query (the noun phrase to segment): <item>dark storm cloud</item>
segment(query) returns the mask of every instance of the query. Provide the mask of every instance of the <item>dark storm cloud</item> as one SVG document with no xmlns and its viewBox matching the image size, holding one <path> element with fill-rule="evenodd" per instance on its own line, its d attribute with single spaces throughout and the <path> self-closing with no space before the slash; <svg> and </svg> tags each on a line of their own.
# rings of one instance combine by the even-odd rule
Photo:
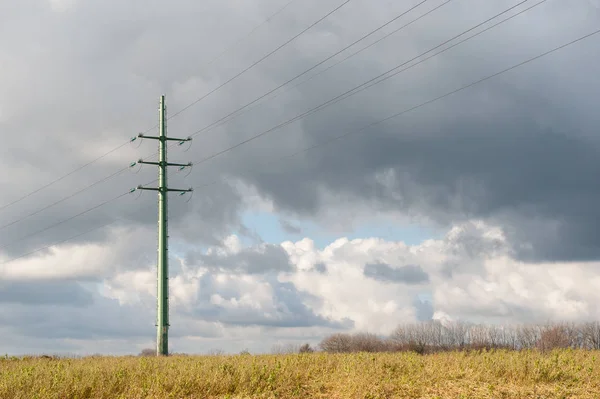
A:
<svg viewBox="0 0 600 399">
<path fill-rule="evenodd" d="M 510 74 L 380 126 L 362 136 L 273 165 L 261 166 L 261 161 L 289 153 L 409 107 L 561 43 L 598 25 L 600 14 L 594 2 L 571 4 L 550 1 L 487 33 L 386 82 L 272 135 L 196 167 L 188 179 L 173 175 L 171 185 L 185 187 L 233 176 L 255 186 L 260 197 L 272 200 L 276 207 L 312 219 L 333 206 L 360 207 L 407 212 L 447 225 L 473 216 L 501 223 L 522 259 L 592 259 L 598 257 L 594 180 L 597 171 L 597 141 L 592 134 L 599 121 L 592 106 L 599 84 L 592 39 Z M 5 144 L 2 205 L 100 155 L 155 123 L 157 95 L 166 92 L 170 114 L 202 96 L 319 18 L 340 2 L 297 3 L 257 32 L 249 40 L 208 68 L 201 67 L 281 5 L 271 0 L 236 5 L 219 2 L 209 5 L 177 0 L 166 10 L 153 0 L 142 8 L 124 3 L 76 1 L 62 13 L 41 1 L 30 7 L 10 6 L 3 15 L 5 65 L 0 125 L 12 133 Z M 502 1 L 474 6 L 454 2 L 309 83 L 261 105 L 224 126 L 196 136 L 190 152 L 171 151 L 170 160 L 200 160 L 304 111 L 426 50 L 516 3 Z M 417 3 L 352 3 L 226 87 L 169 122 L 170 135 L 187 136 L 288 79 Z M 156 197 L 146 193 L 137 201 L 130 196 L 38 236 L 21 240 L 33 231 L 73 215 L 140 184 L 155 179 L 155 169 L 144 167 L 138 175 L 127 172 L 54 208 L 0 231 L 0 242 L 12 242 L 5 250 L 12 256 L 92 227 L 116 216 L 155 229 Z M 247 203 L 243 195 L 222 182 L 198 189 L 189 205 L 175 197 L 170 206 L 172 236 L 203 244 L 214 244 L 240 226 L 240 214 Z M 9 223 L 44 205 L 71 193 L 156 150 L 154 142 L 145 142 L 138 150 L 132 145 L 0 213 L 0 225 Z M 109 234 L 105 231 L 76 240 L 106 241 Z M 324 192 L 348 198 L 344 202 L 324 200 Z M 410 15 L 412 19 L 432 6 L 428 5 Z M 374 177 L 388 173 L 385 184 Z M 409 21 L 408 16 L 389 29 Z"/>
<path fill-rule="evenodd" d="M 196 165 L 188 179 L 172 172 L 170 183 L 174 188 L 200 184 L 189 204 L 176 195 L 170 202 L 171 237 L 201 245 L 214 244 L 241 226 L 240 216 L 249 201 L 246 195 L 219 179 L 237 178 L 255 187 L 259 197 L 272 201 L 276 209 L 324 222 L 322 213 L 335 214 L 338 208 L 368 207 L 378 211 L 399 211 L 447 225 L 469 218 L 483 218 L 501 225 L 521 259 L 595 259 L 600 255 L 596 185 L 599 163 L 595 101 L 600 84 L 593 38 L 530 65 L 326 148 L 264 166 L 265 162 L 423 102 L 598 27 L 600 14 L 594 2 L 548 2 L 512 21 L 354 97 L 213 160 Z M 121 2 L 74 2 L 66 12 L 53 11 L 46 1 L 11 6 L 2 12 L 0 128 L 11 133 L 4 142 L 1 206 L 102 154 L 156 123 L 157 96 L 166 92 L 170 115 L 219 85 L 332 9 L 339 1 L 298 2 L 212 66 L 202 67 L 229 43 L 233 43 L 282 4 L 272 1 L 203 4 L 187 0 L 176 0 L 166 11 L 157 0 L 142 7 Z M 170 161 L 198 161 L 284 121 L 351 88 L 515 4 L 505 0 L 474 5 L 456 1 L 320 77 L 259 106 L 222 127 L 196 135 L 191 151 L 170 150 Z M 417 2 L 353 2 L 295 42 L 226 87 L 169 122 L 169 135 L 188 136 L 303 71 Z M 0 231 L 0 247 L 11 256 L 66 238 L 117 217 L 155 232 L 157 196 L 126 197 L 36 237 L 26 237 L 34 231 L 74 215 L 156 177 L 156 169 L 144 166 L 137 175 L 128 171 L 35 216 Z M 0 225 L 7 224 L 78 190 L 157 150 L 155 141 L 124 148 L 43 191 L 0 212 Z M 105 242 L 112 232 L 106 229 L 74 241 Z M 123 263 L 137 263 L 134 254 Z"/>
<path fill-rule="evenodd" d="M 322 150 L 316 150 L 257 174 L 244 173 L 245 178 L 251 181 L 281 209 L 310 217 L 333 205 L 323 195 L 323 190 L 357 203 L 366 203 L 375 208 L 418 215 L 446 226 L 472 217 L 487 220 L 502 226 L 518 257 L 527 260 L 587 260 L 600 258 L 600 234 L 594 221 L 600 216 L 597 207 L 600 192 L 594 182 L 600 170 L 600 143 L 594 132 L 598 115 L 589 107 L 600 82 L 594 70 L 597 57 L 590 52 L 598 38 L 594 37 L 586 42 L 506 75 L 374 128 Z M 529 41 L 512 54 L 500 45 L 498 54 L 490 53 L 490 60 L 472 58 L 478 46 L 486 42 L 505 45 L 501 37 L 496 35 L 439 58 L 436 66 L 422 67 L 427 71 L 388 81 L 385 85 L 364 95 L 361 102 L 356 98 L 303 123 L 304 132 L 314 143 L 377 120 L 374 103 L 368 103 L 367 97 L 379 99 L 377 106 L 392 110 L 392 105 L 399 104 L 395 112 L 435 97 L 542 51 L 542 46 Z M 547 49 L 578 35 L 568 32 L 566 22 L 557 32 L 543 27 L 548 36 L 543 49 Z M 444 80 L 434 79 L 435 84 L 421 81 L 423 88 L 412 87 L 410 79 L 418 81 L 436 70 L 443 71 Z M 600 20 L 599 12 L 590 10 L 585 26 L 576 31 L 585 33 Z M 555 4 L 545 9 L 541 15 L 556 18 L 560 6 Z M 401 88 L 407 96 L 398 97 L 393 91 Z M 503 36 L 515 34 L 503 29 Z M 537 20 L 540 14 L 534 14 L 531 18 Z M 498 58 L 498 66 L 490 61 Z"/>
<path fill-rule="evenodd" d="M 528 254 L 516 248 L 521 256 L 530 255 L 537 259 L 566 260 L 592 259 L 600 255 L 597 239 L 600 234 L 594 221 L 600 216 L 595 205 L 600 199 L 600 193 L 594 182 L 600 170 L 600 149 L 597 140 L 574 137 L 567 132 L 544 131 L 531 124 L 516 120 L 512 114 L 513 119 L 501 119 L 479 129 L 475 126 L 467 127 L 469 123 L 449 122 L 443 134 L 407 137 L 402 135 L 392 138 L 363 142 L 363 154 L 378 154 L 370 160 L 371 166 L 362 170 L 391 170 L 395 174 L 390 188 L 373 183 L 374 173 L 360 175 L 358 170 L 349 171 L 356 179 L 354 183 L 346 182 L 340 174 L 327 183 L 333 189 L 357 196 L 370 184 L 379 201 L 391 209 L 396 208 L 419 211 L 429 216 L 439 215 L 439 219 L 481 218 L 494 220 L 504 225 L 512 243 L 527 242 L 533 245 L 532 253 Z M 543 222 L 556 223 L 553 229 L 544 229 Z M 335 154 L 322 162 L 331 165 Z M 541 228 L 537 228 L 535 221 L 541 221 Z M 349 164 L 338 158 L 339 164 Z M 494 248 L 481 248 L 487 252 Z"/>
<path fill-rule="evenodd" d="M 363 270 L 365 276 L 379 281 L 388 282 L 412 284 L 419 284 L 429 282 L 429 275 L 418 265 L 409 265 L 398 267 L 393 267 L 387 264 L 381 263 L 375 263 L 373 264 L 366 264 Z"/>
<path fill-rule="evenodd" d="M 142 8 L 122 3 L 88 2 L 71 1 L 65 12 L 53 11 L 46 1 L 7 7 L 2 13 L 4 34 L 0 40 L 3 50 L 3 93 L 0 97 L 0 127 L 13 133 L 4 146 L 5 176 L 0 179 L 3 189 L 0 206 L 11 202 L 116 147 L 157 122 L 157 97 L 166 91 L 169 110 L 180 108 L 212 88 L 228 70 L 199 68 L 226 46 L 235 41 L 280 5 L 273 1 L 241 4 L 235 7 L 217 2 L 209 5 L 183 0 L 172 3 L 168 13 L 156 2 L 147 4 Z M 0 243 L 11 242 L 11 246 L 3 249 L 11 255 L 16 255 L 93 227 L 115 217 L 123 217 L 131 223 L 153 226 L 156 222 L 156 196 L 145 193 L 137 202 L 133 196 L 110 204 L 38 236 L 21 240 L 33 232 L 74 215 L 141 184 L 155 180 L 156 168 L 144 166 L 138 174 L 126 172 L 37 215 L 0 231 Z M 230 187 L 220 184 L 195 192 L 192 204 L 187 206 L 177 198 L 171 201 L 170 215 L 172 226 L 181 228 L 187 238 L 213 244 L 239 225 L 240 198 Z M 156 141 L 146 141 L 139 147 L 127 146 L 64 180 L 0 212 L 0 225 L 8 224 L 111 174 L 135 160 L 145 158 L 156 150 Z M 215 94 L 213 104 L 196 109 L 195 117 L 185 125 L 172 124 L 169 135 L 183 137 L 209 121 L 217 109 L 227 107 L 228 96 L 221 98 Z M 170 151 L 170 161 L 196 160 L 214 147 L 228 142 L 227 138 L 218 137 L 198 137 L 190 152 L 185 153 L 176 148 Z M 309 7 L 298 7 L 289 29 L 296 29 L 310 19 Z M 190 182 L 172 172 L 170 182 L 173 187 L 189 188 Z M 190 79 L 198 78 L 200 83 L 177 95 L 169 96 Z M 267 35 L 263 38 L 257 32 L 260 46 L 269 46 L 280 40 Z M 194 182 L 201 183 L 203 177 L 213 178 L 209 168 L 203 167 Z M 171 27 L 163 31 L 172 37 L 155 36 L 164 24 L 156 24 L 159 19 Z M 241 48 L 255 56 L 257 43 L 251 43 Z M 172 63 L 167 59 L 185 54 L 186 61 Z M 92 240 L 106 241 L 106 234 L 91 234 Z M 197 35 L 199 25 L 210 31 L 212 35 Z M 230 68 L 239 63 L 230 59 L 225 64 Z M 48 48 L 49 52 L 39 52 L 38 48 Z M 231 23 L 223 24 L 219 15 Z M 43 73 L 37 68 L 44 64 Z"/>
</svg>

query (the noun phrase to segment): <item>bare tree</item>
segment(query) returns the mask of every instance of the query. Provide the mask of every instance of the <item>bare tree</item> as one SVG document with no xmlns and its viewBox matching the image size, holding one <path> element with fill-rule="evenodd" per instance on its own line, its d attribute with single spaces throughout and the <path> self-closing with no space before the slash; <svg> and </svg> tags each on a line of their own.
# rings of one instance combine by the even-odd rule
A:
<svg viewBox="0 0 600 399">
<path fill-rule="evenodd" d="M 582 326 L 571 322 L 572 323 L 563 323 L 562 327 L 566 336 L 568 337 L 569 347 L 575 349 L 580 349 L 584 348 L 585 340 L 583 335 Z"/>
<path fill-rule="evenodd" d="M 502 328 L 496 325 L 491 325 L 485 327 L 487 338 L 487 346 L 490 348 L 499 348 L 503 346 L 503 333 Z"/>
<path fill-rule="evenodd" d="M 487 326 L 479 324 L 480 325 L 472 325 L 469 329 L 468 334 L 469 346 L 474 349 L 479 349 L 488 348 L 490 344 L 489 341 L 489 337 L 488 330 Z"/>
<path fill-rule="evenodd" d="M 531 325 L 521 325 L 517 327 L 516 334 L 517 343 L 518 349 L 534 349 L 539 341 L 541 334 L 541 330 L 539 326 Z"/>
<path fill-rule="evenodd" d="M 435 320 L 424 323 L 424 328 L 426 332 L 426 344 L 428 348 L 432 351 L 437 351 L 442 350 L 446 348 L 445 327 L 440 323 L 442 322 Z"/>
<path fill-rule="evenodd" d="M 568 333 L 564 325 L 558 325 L 546 324 L 542 329 L 540 337 L 537 344 L 538 349 L 544 352 L 549 351 L 560 348 L 568 348 L 570 344 Z"/>
<path fill-rule="evenodd" d="M 385 350 L 385 344 L 383 340 L 377 336 L 373 334 L 369 333 L 358 333 L 351 336 L 351 352 L 380 352 Z"/>
<path fill-rule="evenodd" d="M 433 347 L 435 342 L 439 341 L 439 327 L 431 322 L 422 322 L 404 326 L 400 326 L 391 334 L 390 339 L 396 347 L 406 348 L 407 349 L 419 353 L 425 353 L 427 349 Z"/>
<path fill-rule="evenodd" d="M 600 349 L 600 322 L 589 322 L 584 324 L 568 323 L 549 323 L 545 325 L 528 325 L 506 326 L 478 324 L 478 325 L 461 322 L 452 322 L 443 324 L 438 321 L 429 321 L 397 326 L 387 339 L 383 339 L 373 334 L 368 333 L 344 334 L 335 334 L 325 338 L 319 346 L 325 351 L 334 353 L 347 352 L 375 352 L 408 350 L 420 353 L 429 353 L 442 350 L 479 349 L 500 348 L 514 350 L 538 349 L 542 351 L 548 351 L 556 348 L 593 349 Z"/>
<path fill-rule="evenodd" d="M 298 350 L 298 353 L 313 353 L 314 351 L 314 350 L 309 343 L 304 343 L 306 344 L 301 345 Z"/>
<path fill-rule="evenodd" d="M 588 322 L 582 325 L 582 333 L 584 344 L 587 349 L 596 350 L 600 350 L 600 322 L 596 321 L 597 322 Z"/>
<path fill-rule="evenodd" d="M 272 353 L 277 354 L 290 354 L 299 352 L 299 345 L 297 345 L 292 343 L 289 343 L 285 344 L 275 344 L 272 348 Z"/>
<path fill-rule="evenodd" d="M 447 343 L 448 348 L 457 348 L 462 349 L 467 345 L 468 341 L 468 336 L 469 326 L 463 322 L 457 321 L 449 323 L 446 327 Z"/>
<path fill-rule="evenodd" d="M 154 349 L 147 348 L 143 349 L 139 355 L 140 356 L 145 357 L 156 356 L 156 350 Z"/>
<path fill-rule="evenodd" d="M 321 349 L 326 352 L 335 353 L 339 353 L 350 352 L 352 348 L 352 338 L 349 334 L 341 333 L 337 333 L 324 338 L 320 344 Z"/>
<path fill-rule="evenodd" d="M 388 339 L 399 345 L 404 345 L 408 343 L 409 339 L 409 335 L 407 326 L 402 325 L 398 325 L 394 331 L 393 331 Z"/>
</svg>

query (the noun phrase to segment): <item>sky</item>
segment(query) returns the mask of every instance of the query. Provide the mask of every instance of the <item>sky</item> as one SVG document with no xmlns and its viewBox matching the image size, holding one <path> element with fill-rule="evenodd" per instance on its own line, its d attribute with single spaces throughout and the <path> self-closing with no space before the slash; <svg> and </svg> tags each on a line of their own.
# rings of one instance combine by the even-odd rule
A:
<svg viewBox="0 0 600 399">
<path fill-rule="evenodd" d="M 130 2 L 111 0 L 0 0 L 0 128 L 3 133 L 0 188 L 0 354 L 134 354 L 155 346 L 157 203 L 154 192 L 129 191 L 138 185 L 155 184 L 156 168 L 146 165 L 127 166 L 138 159 L 155 160 L 155 140 L 129 140 L 141 132 L 157 134 L 159 96 L 166 95 L 169 136 L 194 138 L 191 144 L 169 148 L 170 162 L 194 162 L 191 170 L 170 170 L 169 186 L 179 189 L 194 187 L 193 196 L 172 194 L 169 200 L 171 352 L 268 352 L 277 344 L 317 343 L 330 333 L 359 331 L 387 335 L 400 324 L 440 319 L 503 324 L 600 319 L 600 207 L 600 145 L 598 112 L 600 33 L 523 64 L 530 59 L 596 31 L 600 25 L 600 1 L 350 0 L 189 0 Z"/>
</svg>

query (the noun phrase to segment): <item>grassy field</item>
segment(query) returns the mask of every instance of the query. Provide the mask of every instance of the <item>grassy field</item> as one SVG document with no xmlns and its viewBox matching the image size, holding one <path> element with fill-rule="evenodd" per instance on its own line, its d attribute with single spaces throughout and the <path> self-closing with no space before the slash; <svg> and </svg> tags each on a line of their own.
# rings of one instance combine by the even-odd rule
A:
<svg viewBox="0 0 600 399">
<path fill-rule="evenodd" d="M 410 353 L 388 354 L 349 354 L 345 355 L 317 354 L 296 355 L 178 356 L 166 358 L 136 357 L 108 357 L 54 360 L 37 358 L 21 359 L 8 358 L 0 360 L 0 398 L 30 399 L 41 398 L 260 398 L 572 398 L 600 398 L 600 352 L 564 350 L 550 353 L 493 351 L 476 353 L 443 353 L 423 356 Z"/>
</svg>

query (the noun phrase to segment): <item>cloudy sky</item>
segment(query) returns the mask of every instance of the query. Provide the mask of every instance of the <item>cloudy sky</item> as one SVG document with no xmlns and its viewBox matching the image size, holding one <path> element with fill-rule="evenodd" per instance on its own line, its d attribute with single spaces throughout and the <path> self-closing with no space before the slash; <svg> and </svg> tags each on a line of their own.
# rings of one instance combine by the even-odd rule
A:
<svg viewBox="0 0 600 399">
<path fill-rule="evenodd" d="M 193 196 L 170 196 L 171 352 L 204 353 L 212 350 L 265 352 L 277 343 L 318 343 L 323 336 L 337 331 L 391 332 L 397 324 L 437 318 L 496 323 L 599 319 L 600 294 L 600 146 L 598 109 L 600 33 L 453 94 L 447 94 L 596 31 L 600 25 L 600 1 L 352 0 L 184 0 L 164 1 L 0 0 L 0 128 L 3 132 L 0 213 L 0 353 L 134 354 L 155 345 L 156 271 L 156 196 L 150 192 L 124 193 L 156 179 L 155 167 L 127 165 L 140 158 L 152 160 L 156 141 L 127 141 L 140 132 L 156 133 L 159 95 L 166 94 L 171 137 L 193 136 L 192 146 L 173 146 L 168 154 L 172 162 L 196 162 L 191 171 L 172 170 L 169 181 L 172 188 L 196 187 Z"/>
</svg>

